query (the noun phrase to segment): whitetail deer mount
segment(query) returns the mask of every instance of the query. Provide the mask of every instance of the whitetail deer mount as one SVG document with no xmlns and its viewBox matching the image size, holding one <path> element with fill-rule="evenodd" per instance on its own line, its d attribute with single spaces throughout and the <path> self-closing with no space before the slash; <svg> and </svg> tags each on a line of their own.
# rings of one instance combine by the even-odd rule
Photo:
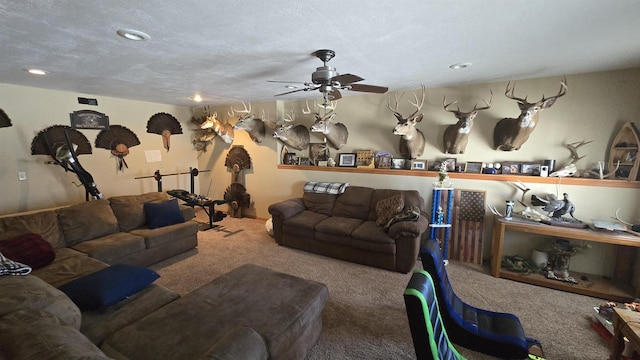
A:
<svg viewBox="0 0 640 360">
<path fill-rule="evenodd" d="M 291 114 L 285 114 L 283 118 L 283 123 L 276 126 L 272 135 L 286 145 L 297 150 L 302 150 L 309 147 L 310 139 L 309 129 L 302 125 L 294 125 L 295 115 L 292 110 Z"/>
<path fill-rule="evenodd" d="M 314 115 L 316 119 L 310 128 L 310 132 L 319 132 L 323 134 L 328 145 L 337 150 L 343 147 L 347 143 L 348 137 L 348 128 L 343 124 L 334 122 L 336 116 L 335 109 L 337 106 L 337 102 L 331 102 L 329 106 L 325 106 L 325 114 L 321 116 L 319 111 L 315 111 Z M 308 102 L 306 102 L 307 108 L 301 111 L 305 114 L 310 114 L 311 112 Z M 326 109 L 332 109 L 327 113 Z"/>
<path fill-rule="evenodd" d="M 561 82 L 560 90 L 557 95 L 547 98 L 543 96 L 541 100 L 531 103 L 527 101 L 527 97 L 523 98 L 519 98 L 514 95 L 515 81 L 512 87 L 510 81 L 507 85 L 505 95 L 509 98 L 517 101 L 519 107 L 521 112 L 518 118 L 504 118 L 497 123 L 494 129 L 494 148 L 497 150 L 508 151 L 519 150 L 524 143 L 526 142 L 538 123 L 538 119 L 539 113 L 543 110 L 551 107 L 556 101 L 560 97 L 565 95 L 567 90 L 567 82 L 565 77 Z"/>
<path fill-rule="evenodd" d="M 266 131 L 265 125 L 262 119 L 256 119 L 254 114 L 251 113 L 251 103 L 247 109 L 247 105 L 243 102 L 244 109 L 238 110 L 231 108 L 231 110 L 228 114 L 233 117 L 236 114 L 243 114 L 245 115 L 240 115 L 238 120 L 233 126 L 233 130 L 245 130 L 249 135 L 252 140 L 256 143 L 261 143 L 265 137 Z"/>
<path fill-rule="evenodd" d="M 454 101 L 448 104 L 446 102 L 446 95 L 443 99 L 443 106 L 444 110 L 453 113 L 456 118 L 458 119 L 456 124 L 450 125 L 446 128 L 443 136 L 444 152 L 448 154 L 464 154 L 468 142 L 469 136 L 473 126 L 473 122 L 479 111 L 489 109 L 491 106 L 493 94 L 491 90 L 491 96 L 489 102 L 483 99 L 482 99 L 486 106 L 478 108 L 476 103 L 472 111 L 466 112 L 461 112 L 459 105 L 456 110 L 450 109 L 448 108 L 458 102 Z"/>
<path fill-rule="evenodd" d="M 423 114 L 419 112 L 424 104 L 426 92 L 425 86 L 422 84 L 422 95 L 420 101 L 414 92 L 415 103 L 408 100 L 416 109 L 411 115 L 404 117 L 398 110 L 399 101 L 404 95 L 404 93 L 398 98 L 394 92 L 395 105 L 391 107 L 391 98 L 388 99 L 388 108 L 392 111 L 398 122 L 393 131 L 393 135 L 401 135 L 399 149 L 401 154 L 404 158 L 411 159 L 415 159 L 419 157 L 423 154 L 426 142 L 424 135 L 416 126 L 423 118 Z"/>
</svg>

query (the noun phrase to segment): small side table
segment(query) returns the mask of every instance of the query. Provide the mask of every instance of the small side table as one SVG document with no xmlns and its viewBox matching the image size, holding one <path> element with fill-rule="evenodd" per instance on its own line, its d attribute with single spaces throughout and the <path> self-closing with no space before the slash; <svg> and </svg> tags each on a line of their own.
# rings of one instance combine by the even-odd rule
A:
<svg viewBox="0 0 640 360">
<path fill-rule="evenodd" d="M 634 348 L 639 349 L 640 347 L 640 312 L 625 310 L 627 309 L 614 308 L 613 319 L 614 336 L 611 343 L 611 351 L 610 360 L 620 360 L 625 347 L 624 339 L 622 338 L 626 337 Z"/>
</svg>

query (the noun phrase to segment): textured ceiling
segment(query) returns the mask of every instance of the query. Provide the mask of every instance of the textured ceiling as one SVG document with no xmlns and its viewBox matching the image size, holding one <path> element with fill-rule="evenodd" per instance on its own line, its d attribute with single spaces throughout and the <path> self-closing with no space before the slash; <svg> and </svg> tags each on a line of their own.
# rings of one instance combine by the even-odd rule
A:
<svg viewBox="0 0 640 360">
<path fill-rule="evenodd" d="M 191 96 L 201 93 L 205 104 L 227 104 L 242 100 L 257 101 L 274 100 L 273 95 L 287 91 L 284 86 L 266 80 L 309 81 L 311 72 L 323 64 L 310 53 L 325 48 L 336 50 L 336 57 L 328 63 L 340 72 L 356 74 L 366 79 L 363 83 L 388 87 L 392 90 L 447 86 L 618 69 L 640 66 L 640 2 L 636 0 L 494 0 L 302 1 L 280 0 L 215 1 L 33 0 L 0 1 L 0 83 L 4 83 L 171 104 L 194 105 Z M 121 28 L 141 30 L 152 38 L 143 42 L 128 41 L 115 34 Z M 46 69 L 49 75 L 37 77 L 22 71 L 30 67 Z M 302 92 L 281 97 L 285 99 L 317 97 L 319 93 Z M 452 71 L 449 64 L 471 61 L 472 67 Z"/>
</svg>

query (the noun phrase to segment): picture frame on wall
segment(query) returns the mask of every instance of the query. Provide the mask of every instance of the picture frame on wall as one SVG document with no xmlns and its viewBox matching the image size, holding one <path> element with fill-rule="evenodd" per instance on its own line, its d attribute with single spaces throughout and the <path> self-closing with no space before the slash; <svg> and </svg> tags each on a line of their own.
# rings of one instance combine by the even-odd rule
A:
<svg viewBox="0 0 640 360">
<path fill-rule="evenodd" d="M 427 168 L 428 161 L 426 160 L 412 160 L 411 163 L 411 170 L 418 170 L 422 171 L 427 170 L 428 166 Z"/>
<path fill-rule="evenodd" d="M 97 111 L 91 110 L 78 110 L 70 113 L 70 124 L 73 129 L 91 129 L 98 130 L 109 129 L 109 117 L 105 114 Z"/>
<path fill-rule="evenodd" d="M 520 163 L 508 162 L 504 162 L 503 164 L 502 162 L 501 170 L 502 174 L 520 174 L 521 170 L 521 165 Z"/>
<path fill-rule="evenodd" d="M 356 158 L 357 154 L 355 153 L 340 153 L 339 156 L 338 166 L 343 167 L 356 167 Z"/>
<path fill-rule="evenodd" d="M 465 172 L 470 173 L 481 173 L 483 163 L 481 162 L 468 162 L 466 163 Z"/>
</svg>

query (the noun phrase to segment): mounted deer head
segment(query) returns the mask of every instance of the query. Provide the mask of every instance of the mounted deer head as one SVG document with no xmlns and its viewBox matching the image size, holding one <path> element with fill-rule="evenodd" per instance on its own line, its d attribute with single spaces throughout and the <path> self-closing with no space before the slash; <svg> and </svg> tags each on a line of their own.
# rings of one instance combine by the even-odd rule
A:
<svg viewBox="0 0 640 360">
<path fill-rule="evenodd" d="M 233 126 L 234 131 L 235 129 L 245 130 L 249 135 L 252 140 L 257 143 L 261 143 L 265 136 L 266 131 L 264 123 L 261 119 L 256 119 L 254 114 L 251 113 L 251 105 L 249 102 L 249 107 L 243 102 L 242 102 L 244 109 L 238 110 L 231 108 L 230 116 L 234 116 L 236 113 L 241 114 L 245 114 L 240 116 L 237 122 Z"/>
<path fill-rule="evenodd" d="M 523 99 L 514 96 L 515 82 L 512 88 L 510 82 L 507 85 L 505 95 L 509 98 L 517 101 L 519 107 L 521 112 L 518 118 L 504 118 L 497 123 L 494 129 L 494 146 L 496 150 L 508 151 L 519 150 L 524 143 L 526 142 L 538 123 L 538 118 L 539 112 L 552 106 L 558 98 L 565 95 L 567 90 L 567 82 L 565 77 L 561 82 L 560 90 L 557 95 L 549 98 L 542 97 L 539 101 L 532 103 L 527 102 L 527 96 Z"/>
<path fill-rule="evenodd" d="M 288 146 L 298 150 L 302 150 L 308 148 L 310 141 L 310 137 L 309 130 L 303 125 L 294 125 L 295 115 L 292 110 L 291 114 L 285 114 L 283 118 L 284 122 L 274 128 L 273 136 Z"/>
<path fill-rule="evenodd" d="M 392 108 L 390 101 L 390 96 L 388 100 L 388 106 L 398 121 L 393 130 L 394 135 L 400 135 L 400 152 L 403 157 L 410 159 L 415 159 L 423 154 L 425 146 L 425 139 L 424 135 L 416 126 L 423 118 L 423 114 L 418 114 L 424 104 L 426 92 L 425 86 L 422 84 L 422 96 L 420 101 L 414 92 L 415 103 L 408 100 L 416 109 L 411 115 L 405 117 L 397 110 L 399 100 L 394 92 L 395 105 Z M 404 96 L 404 92 L 400 97 Z"/>
<path fill-rule="evenodd" d="M 466 112 L 461 112 L 458 105 L 457 110 L 448 109 L 450 108 L 448 107 L 458 102 L 454 101 L 448 104 L 446 102 L 446 95 L 443 99 L 443 104 L 444 110 L 453 113 L 458 120 L 456 124 L 450 125 L 446 128 L 443 136 L 443 140 L 445 148 L 445 153 L 452 154 L 464 154 L 468 141 L 469 135 L 473 126 L 473 122 L 479 111 L 488 109 L 491 107 L 492 99 L 492 90 L 489 102 L 483 99 L 486 106 L 478 108 L 476 103 L 472 111 Z"/>
<path fill-rule="evenodd" d="M 348 137 L 348 129 L 343 123 L 333 123 L 336 116 L 335 109 L 337 106 L 337 102 L 331 102 L 330 106 L 326 106 L 325 109 L 332 109 L 322 117 L 318 111 L 314 113 L 316 119 L 310 128 L 311 132 L 319 132 L 323 134 L 328 145 L 338 150 L 346 144 Z M 307 110 L 303 109 L 303 113 L 306 114 L 312 113 L 307 102 Z"/>
<path fill-rule="evenodd" d="M 233 127 L 228 123 L 223 123 L 217 119 L 217 112 L 215 112 L 211 115 L 207 116 L 206 120 L 200 125 L 200 129 L 208 129 L 212 128 L 216 133 L 225 143 L 229 144 L 233 143 L 234 138 L 234 134 Z"/>
</svg>

